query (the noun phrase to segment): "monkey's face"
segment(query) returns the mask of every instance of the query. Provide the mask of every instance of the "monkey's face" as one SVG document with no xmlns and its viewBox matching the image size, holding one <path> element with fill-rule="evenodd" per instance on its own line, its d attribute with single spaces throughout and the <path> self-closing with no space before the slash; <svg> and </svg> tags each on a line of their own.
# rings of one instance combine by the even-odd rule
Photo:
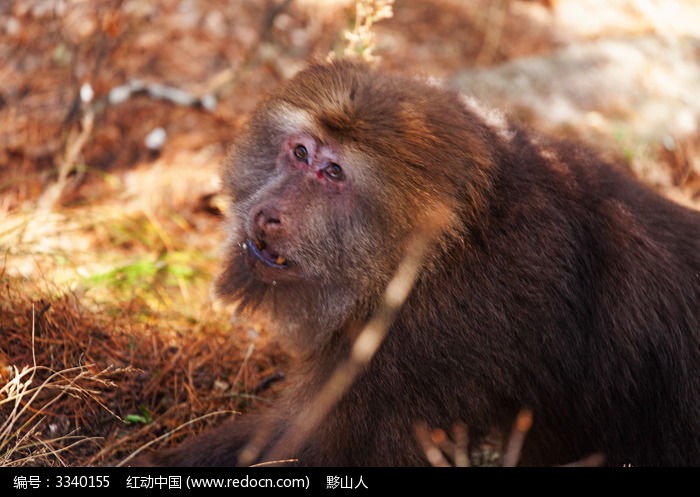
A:
<svg viewBox="0 0 700 497">
<path fill-rule="evenodd" d="M 347 237 L 337 224 L 353 214 L 353 171 L 345 166 L 349 160 L 337 144 L 324 143 L 311 133 L 300 130 L 284 135 L 274 159 L 275 168 L 256 190 L 247 195 L 243 192 L 239 197 L 238 210 L 241 234 L 244 239 L 241 246 L 245 253 L 245 262 L 254 276 L 265 283 L 274 283 L 321 278 L 333 281 L 333 275 L 342 272 L 348 256 L 337 249 Z"/>
<path fill-rule="evenodd" d="M 229 238 L 223 272 L 217 282 L 218 295 L 240 302 L 243 308 L 257 307 L 275 314 L 278 320 L 293 321 L 305 327 L 334 327 L 371 309 L 384 290 L 404 254 L 408 239 L 429 219 L 435 220 L 435 212 L 445 213 L 444 225 L 456 229 L 464 220 L 455 208 L 467 196 L 477 196 L 485 180 L 478 166 L 488 162 L 482 130 L 471 130 L 470 114 L 452 94 L 412 80 L 389 80 L 354 63 L 319 66 L 301 73 L 260 106 L 239 137 L 222 175 L 231 199 Z"/>
<path fill-rule="evenodd" d="M 306 110 L 283 105 L 265 113 L 267 121 L 271 115 L 275 120 L 264 125 L 267 137 L 246 136 L 235 150 L 228 168 L 231 178 L 230 189 L 233 202 L 231 227 L 235 245 L 237 271 L 247 275 L 261 285 L 290 288 L 290 285 L 355 287 L 368 285 L 367 276 L 358 275 L 358 266 L 371 271 L 373 266 L 385 268 L 389 262 L 387 256 L 396 252 L 387 247 L 402 231 L 398 228 L 406 222 L 394 213 L 389 198 L 391 188 L 373 171 L 377 167 L 373 158 L 351 141 L 343 141 L 330 136 L 318 127 Z M 271 152 L 264 158 L 254 155 L 261 146 Z M 261 145 L 266 138 L 272 142 Z"/>
<path fill-rule="evenodd" d="M 368 312 L 375 295 L 383 290 L 398 260 L 403 237 L 409 231 L 403 213 L 394 212 L 399 205 L 392 206 L 392 192 L 372 170 L 377 167 L 373 158 L 351 142 L 343 142 L 321 134 L 305 111 L 284 107 L 284 115 L 280 117 L 278 109 L 264 115 L 280 118 L 264 126 L 265 136 L 256 134 L 256 123 L 233 151 L 227 171 L 227 180 L 232 202 L 225 267 L 217 285 L 218 295 L 240 302 L 242 309 L 255 308 L 283 323 L 282 334 L 296 336 L 303 330 L 307 333 L 320 329 L 331 331 L 341 326 L 361 308 Z M 292 341 L 308 345 L 320 337 L 315 335 Z M 304 118 L 307 124 L 298 126 Z"/>
</svg>

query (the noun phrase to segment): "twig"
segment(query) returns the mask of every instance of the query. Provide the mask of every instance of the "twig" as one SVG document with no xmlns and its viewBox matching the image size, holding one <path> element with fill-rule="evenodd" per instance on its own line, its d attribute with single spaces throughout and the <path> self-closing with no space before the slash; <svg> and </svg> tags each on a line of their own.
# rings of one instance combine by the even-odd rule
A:
<svg viewBox="0 0 700 497">
<path fill-rule="evenodd" d="M 422 448 L 429 463 L 435 467 L 447 467 L 451 466 L 436 443 L 431 431 L 425 423 L 418 423 L 415 427 L 415 432 L 416 438 Z"/>
<path fill-rule="evenodd" d="M 532 411 L 528 409 L 522 409 L 519 413 L 513 426 L 504 451 L 502 466 L 507 467 L 514 467 L 518 464 L 525 438 L 531 427 L 533 422 L 533 418 Z"/>
<path fill-rule="evenodd" d="M 170 437 L 175 433 L 188 426 L 210 417 L 225 414 L 237 414 L 237 412 L 233 411 L 220 410 L 220 411 L 211 412 L 185 422 L 143 445 L 134 451 L 128 456 L 115 465 L 120 468 L 140 453 L 151 446 L 161 441 Z"/>
<path fill-rule="evenodd" d="M 483 44 L 480 51 L 475 60 L 475 65 L 484 65 L 492 62 L 498 48 L 502 35 L 506 17 L 509 6 L 509 0 L 500 0 L 490 3 L 488 8 L 486 26 Z"/>
<path fill-rule="evenodd" d="M 80 125 L 79 131 L 71 130 L 67 136 L 65 151 L 58 160 L 58 178 L 56 182 L 48 187 L 39 199 L 37 206 L 37 212 L 44 213 L 51 211 L 59 201 L 66 188 L 67 182 L 69 175 L 75 168 L 78 158 L 90 135 L 93 129 L 95 114 L 93 106 L 89 105 L 92 99 L 92 88 L 88 85 L 83 85 L 80 90 L 80 95 L 82 114 Z"/>
<path fill-rule="evenodd" d="M 351 58 L 356 57 L 371 63 L 378 61 L 378 56 L 373 53 L 376 47 L 376 37 L 372 30 L 375 23 L 381 20 L 393 17 L 393 6 L 394 0 L 358 0 L 355 5 L 355 23 L 352 31 L 346 31 L 344 35 L 347 44 L 344 50 L 344 56 Z"/>
</svg>

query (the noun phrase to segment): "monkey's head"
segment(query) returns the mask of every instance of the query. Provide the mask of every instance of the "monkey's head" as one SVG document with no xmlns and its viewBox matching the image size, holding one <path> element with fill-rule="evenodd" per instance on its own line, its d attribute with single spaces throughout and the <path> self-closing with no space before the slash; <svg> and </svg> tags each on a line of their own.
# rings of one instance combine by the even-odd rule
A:
<svg viewBox="0 0 700 497">
<path fill-rule="evenodd" d="M 491 158 L 487 141 L 495 138 L 488 128 L 470 111 L 457 94 L 414 79 L 382 74 L 354 61 L 312 65 L 262 102 L 237 140 L 222 174 L 232 204 L 224 267 L 215 287 L 219 296 L 239 303 L 239 309 L 257 309 L 273 317 L 276 326 L 300 348 L 315 347 L 353 320 L 360 322 L 372 311 L 402 257 L 409 238 L 427 222 L 435 223 L 435 212 L 440 212 L 443 235 L 464 243 L 472 224 L 477 222 L 489 185 Z"/>
</svg>

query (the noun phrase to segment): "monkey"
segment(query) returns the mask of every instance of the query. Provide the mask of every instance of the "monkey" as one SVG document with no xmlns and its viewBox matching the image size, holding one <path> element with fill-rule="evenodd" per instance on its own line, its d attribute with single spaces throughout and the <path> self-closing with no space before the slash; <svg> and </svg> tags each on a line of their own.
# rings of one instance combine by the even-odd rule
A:
<svg viewBox="0 0 700 497">
<path fill-rule="evenodd" d="M 136 460 L 135 465 L 192 466 L 227 466 L 276 463 L 304 466 L 429 466 L 429 461 L 414 435 L 418 423 L 447 431 L 456 421 L 466 425 L 472 445 L 494 433 L 507 434 L 520 409 L 529 409 L 533 418 L 517 463 L 523 466 L 561 466 L 600 453 L 608 466 L 690 466 L 700 464 L 700 212 L 674 202 L 580 142 L 550 137 L 487 108 L 459 91 L 419 77 L 385 71 L 355 60 L 312 63 L 260 102 L 236 140 L 223 166 L 222 179 L 231 201 L 222 266 L 214 284 L 217 296 L 235 304 L 235 313 L 264 317 L 295 358 L 287 387 L 271 406 L 242 414 L 208 432 Z M 358 367 L 352 381 L 301 435 L 295 433 L 340 364 L 347 364 L 362 331 L 378 312 L 416 234 L 428 234 L 409 290 L 386 322 L 386 331 L 372 355 Z"/>
</svg>

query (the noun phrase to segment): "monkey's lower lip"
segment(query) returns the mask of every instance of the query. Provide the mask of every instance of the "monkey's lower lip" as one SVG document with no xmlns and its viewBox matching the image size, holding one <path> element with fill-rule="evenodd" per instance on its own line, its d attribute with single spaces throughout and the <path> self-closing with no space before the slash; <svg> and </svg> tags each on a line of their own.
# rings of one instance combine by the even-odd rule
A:
<svg viewBox="0 0 700 497">
<path fill-rule="evenodd" d="M 282 256 L 270 250 L 267 246 L 264 241 L 259 240 L 247 239 L 243 247 L 248 249 L 250 254 L 264 264 L 270 267 L 280 269 L 285 269 L 289 266 L 287 260 Z"/>
</svg>

